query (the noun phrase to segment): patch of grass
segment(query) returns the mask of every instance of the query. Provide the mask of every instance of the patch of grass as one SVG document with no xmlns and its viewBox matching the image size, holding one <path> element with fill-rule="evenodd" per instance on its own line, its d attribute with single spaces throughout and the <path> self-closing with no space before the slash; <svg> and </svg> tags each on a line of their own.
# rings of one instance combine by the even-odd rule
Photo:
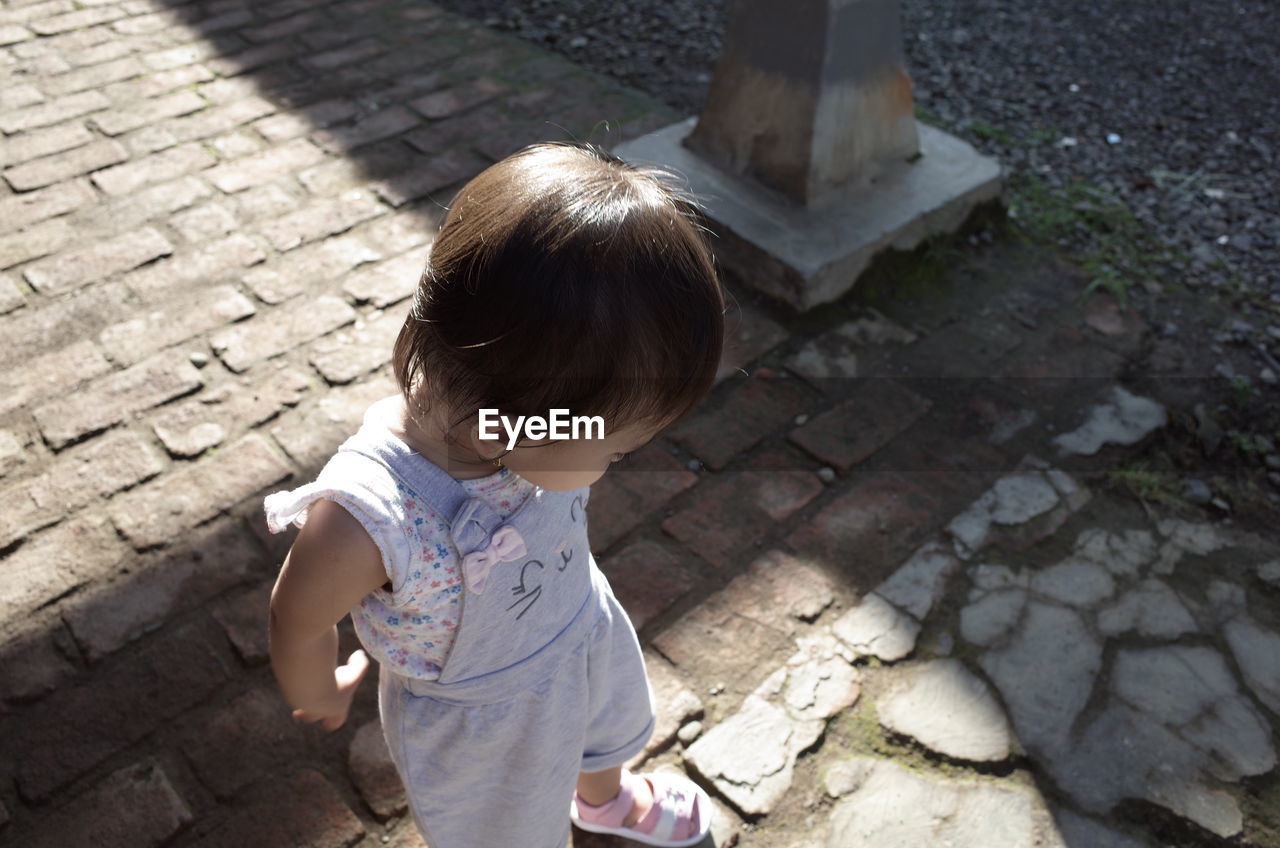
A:
<svg viewBox="0 0 1280 848">
<path fill-rule="evenodd" d="M 1105 472 L 1104 483 L 1108 488 L 1123 491 L 1137 499 L 1148 512 L 1153 503 L 1170 510 L 1179 515 L 1189 515 L 1198 511 L 1183 495 L 1183 486 L 1177 473 L 1152 469 L 1146 460 L 1136 460 L 1128 466 Z"/>
<path fill-rule="evenodd" d="M 975 119 L 970 122 L 969 129 L 977 137 L 985 141 L 994 141 L 1007 146 L 1012 146 L 1013 142 L 1007 131 L 980 119 Z"/>
<path fill-rule="evenodd" d="M 1072 248 L 1072 257 L 1091 277 L 1076 301 L 1083 301 L 1098 289 L 1109 291 L 1123 304 L 1127 303 L 1128 291 L 1133 284 L 1150 277 L 1152 263 L 1173 259 L 1171 255 L 1136 218 L 1124 202 L 1100 187 L 1081 181 L 1074 182 L 1060 189 L 1051 189 L 1035 176 L 1017 173 L 1009 179 L 1010 217 L 1030 240 Z"/>
</svg>

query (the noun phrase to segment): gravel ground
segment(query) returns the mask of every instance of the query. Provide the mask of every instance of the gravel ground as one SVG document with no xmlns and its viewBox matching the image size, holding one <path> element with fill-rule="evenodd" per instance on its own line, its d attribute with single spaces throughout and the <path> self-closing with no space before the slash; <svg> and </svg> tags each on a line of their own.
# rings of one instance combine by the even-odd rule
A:
<svg viewBox="0 0 1280 848">
<path fill-rule="evenodd" d="M 1280 191 L 1280 5 L 1268 0 L 1144 0 L 1100 5 L 1064 0 L 1011 4 L 996 0 L 913 0 L 902 4 L 906 52 L 921 116 L 1000 158 L 1014 179 L 1010 213 L 1025 227 L 1049 232 L 1060 245 L 1121 290 L 1160 335 L 1159 355 L 1204 376 L 1205 407 L 1227 433 L 1263 436 L 1262 448 L 1214 460 L 1238 460 L 1271 474 L 1272 500 L 1280 486 L 1280 391 Z M 691 114 L 701 107 L 718 53 L 728 5 L 722 0 L 438 0 L 444 7 L 543 45 Z"/>
</svg>

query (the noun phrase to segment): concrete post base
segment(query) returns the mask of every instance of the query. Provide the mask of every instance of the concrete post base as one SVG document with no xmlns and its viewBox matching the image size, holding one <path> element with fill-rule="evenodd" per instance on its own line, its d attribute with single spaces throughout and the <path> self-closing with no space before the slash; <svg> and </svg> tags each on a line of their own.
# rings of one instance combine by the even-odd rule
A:
<svg viewBox="0 0 1280 848">
<path fill-rule="evenodd" d="M 613 153 L 634 164 L 660 164 L 687 178 L 689 188 L 699 199 L 716 235 L 711 244 L 720 265 L 748 284 L 803 311 L 836 299 L 851 289 L 872 258 L 887 247 L 908 251 L 929 236 L 958 229 L 976 205 L 1002 195 L 1003 179 L 998 161 L 980 154 L 968 143 L 917 121 L 921 156 L 912 161 L 887 164 L 870 182 L 852 187 L 836 201 L 812 209 L 717 169 L 686 148 L 683 143 L 697 120 L 690 118 L 616 147 Z"/>
</svg>

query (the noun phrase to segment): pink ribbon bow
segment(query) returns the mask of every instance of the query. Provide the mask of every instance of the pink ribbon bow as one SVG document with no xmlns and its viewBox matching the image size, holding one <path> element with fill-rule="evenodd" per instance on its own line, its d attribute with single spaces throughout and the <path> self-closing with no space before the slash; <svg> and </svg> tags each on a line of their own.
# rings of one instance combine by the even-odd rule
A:
<svg viewBox="0 0 1280 848">
<path fill-rule="evenodd" d="M 483 593 L 491 569 L 496 563 L 516 560 L 526 555 L 526 547 L 523 538 L 515 528 L 509 525 L 505 525 L 493 533 L 489 543 L 484 549 L 478 550 L 464 556 L 462 562 L 463 577 L 467 588 L 476 595 Z"/>
</svg>

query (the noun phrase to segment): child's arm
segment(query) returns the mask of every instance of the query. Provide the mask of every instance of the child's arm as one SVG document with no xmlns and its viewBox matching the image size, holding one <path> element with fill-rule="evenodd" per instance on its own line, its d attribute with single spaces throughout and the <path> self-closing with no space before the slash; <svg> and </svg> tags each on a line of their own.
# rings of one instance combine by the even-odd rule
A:
<svg viewBox="0 0 1280 848">
<path fill-rule="evenodd" d="M 330 500 L 319 500 L 311 505 L 306 521 L 289 552 L 273 590 L 270 603 L 269 637 L 271 664 L 285 699 L 295 708 L 294 715 L 306 721 L 321 721 L 327 730 L 337 729 L 346 719 L 354 692 L 369 663 L 360 650 L 353 654 L 347 665 L 336 668 L 338 644 L 336 623 L 365 596 L 388 580 L 379 550 L 360 523 L 343 508 Z"/>
</svg>

